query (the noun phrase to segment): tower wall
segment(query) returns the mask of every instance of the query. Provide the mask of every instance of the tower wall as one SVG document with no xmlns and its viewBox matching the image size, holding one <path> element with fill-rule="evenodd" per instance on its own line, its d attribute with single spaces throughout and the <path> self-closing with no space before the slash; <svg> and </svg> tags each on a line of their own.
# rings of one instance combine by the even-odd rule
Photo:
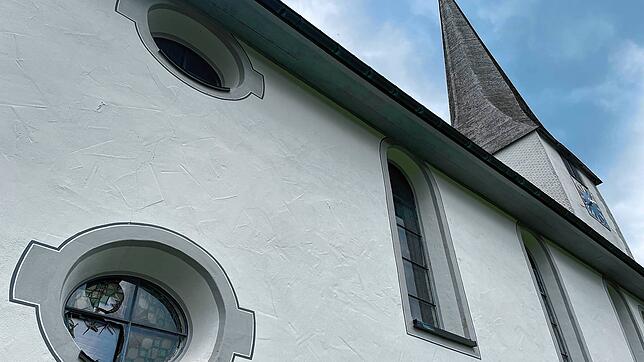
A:
<svg viewBox="0 0 644 362">
<path fill-rule="evenodd" d="M 579 192 L 575 181 L 568 171 L 562 157 L 549 142 L 536 131 L 518 140 L 496 153 L 496 157 L 559 203 L 584 221 L 612 243 L 624 251 L 630 254 L 628 247 L 607 205 L 603 199 L 597 186 L 580 170 L 579 173 L 583 183 L 599 206 L 607 222 L 608 228 L 603 225 L 589 213 Z"/>
<path fill-rule="evenodd" d="M 554 166 L 544 141 L 538 132 L 534 131 L 506 147 L 495 154 L 496 157 L 558 202 L 572 212 L 574 212 L 569 198 L 569 194 L 565 189 Z"/>
</svg>

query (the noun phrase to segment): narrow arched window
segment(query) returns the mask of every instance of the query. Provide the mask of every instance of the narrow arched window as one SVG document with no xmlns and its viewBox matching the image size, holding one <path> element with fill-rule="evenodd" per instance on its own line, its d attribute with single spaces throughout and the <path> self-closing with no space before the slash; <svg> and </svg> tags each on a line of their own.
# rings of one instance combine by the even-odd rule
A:
<svg viewBox="0 0 644 362">
<path fill-rule="evenodd" d="M 431 290 L 429 265 L 425 250 L 414 193 L 404 174 L 393 164 L 389 162 L 389 172 L 399 238 L 409 301 L 412 317 L 417 321 L 430 325 L 436 325 L 436 307 Z"/>
<path fill-rule="evenodd" d="M 590 354 L 586 345 L 582 331 L 577 322 L 570 302 L 565 291 L 565 287 L 557 270 L 555 260 L 548 246 L 548 241 L 524 229 L 520 229 L 520 234 L 526 250 L 527 262 L 530 268 L 536 290 L 541 300 L 541 304 L 557 351 L 561 361 L 585 361 L 590 360 Z"/>
<path fill-rule="evenodd" d="M 533 272 L 540 296 L 541 297 L 546 314 L 554 335 L 558 350 L 561 356 L 563 361 L 571 361 L 570 356 L 562 330 L 557 318 L 552 302 L 549 296 L 542 276 L 532 256 L 528 253 L 529 262 Z"/>
<path fill-rule="evenodd" d="M 449 233 L 437 182 L 431 172 L 426 166 L 398 147 L 389 147 L 387 151 L 386 163 L 383 161 L 383 170 L 388 179 L 385 183 L 386 187 L 393 246 L 398 276 L 405 327 L 408 334 L 476 357 L 480 357 L 470 313 L 466 302 L 465 293 L 458 269 L 458 264 Z"/>
</svg>

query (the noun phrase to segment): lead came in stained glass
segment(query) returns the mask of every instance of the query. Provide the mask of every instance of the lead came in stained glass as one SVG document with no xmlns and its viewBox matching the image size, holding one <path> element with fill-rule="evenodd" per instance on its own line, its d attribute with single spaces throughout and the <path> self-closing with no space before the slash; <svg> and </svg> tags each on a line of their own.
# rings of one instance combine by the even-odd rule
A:
<svg viewBox="0 0 644 362">
<path fill-rule="evenodd" d="M 70 297 L 67 303 L 67 307 L 123 318 L 125 317 L 134 293 L 135 285 L 129 282 L 119 279 L 115 280 L 105 279 L 89 282 L 78 288 Z"/>
<path fill-rule="evenodd" d="M 172 359 L 178 352 L 187 335 L 184 329 L 185 323 L 176 303 L 166 294 L 158 288 L 142 280 L 134 278 L 115 278 L 111 277 L 93 280 L 78 287 L 70 296 L 66 304 L 65 323 L 76 344 L 92 359 L 100 362 L 107 361 L 163 362 Z"/>
<path fill-rule="evenodd" d="M 178 332 L 179 325 L 177 324 L 178 318 L 170 302 L 162 295 L 151 290 L 147 290 L 144 286 L 138 289 L 137 297 L 137 301 L 134 306 L 132 320 L 138 323 L 150 326 L 169 331 Z"/>
<path fill-rule="evenodd" d="M 179 336 L 155 331 L 137 327 L 132 327 L 129 337 L 129 341 L 124 362 L 165 361 L 173 356 L 179 345 Z"/>
</svg>

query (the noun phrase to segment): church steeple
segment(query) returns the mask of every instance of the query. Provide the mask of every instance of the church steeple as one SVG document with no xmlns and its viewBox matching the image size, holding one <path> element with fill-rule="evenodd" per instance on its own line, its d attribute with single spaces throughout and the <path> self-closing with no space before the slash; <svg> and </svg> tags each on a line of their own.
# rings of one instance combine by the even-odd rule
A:
<svg viewBox="0 0 644 362">
<path fill-rule="evenodd" d="M 453 126 L 488 152 L 494 153 L 542 126 L 483 43 L 454 0 L 439 0 L 451 116 Z"/>
<path fill-rule="evenodd" d="M 602 181 L 569 150 L 547 131 L 528 106 L 484 44 L 454 0 L 438 0 L 439 4 L 452 125 L 464 135 L 522 176 L 558 203 L 583 220 L 615 245 L 628 253 L 628 247 L 597 187 Z"/>
</svg>

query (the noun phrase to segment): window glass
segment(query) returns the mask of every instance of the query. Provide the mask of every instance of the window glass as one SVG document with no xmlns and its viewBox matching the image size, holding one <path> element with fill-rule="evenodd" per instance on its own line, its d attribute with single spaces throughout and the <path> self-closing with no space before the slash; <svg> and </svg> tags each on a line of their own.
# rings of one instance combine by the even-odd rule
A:
<svg viewBox="0 0 644 362">
<path fill-rule="evenodd" d="M 173 357 L 180 344 L 180 340 L 178 336 L 153 330 L 132 326 L 129 337 L 128 345 L 124 361 L 128 362 L 149 361 L 166 361 Z"/>
<path fill-rule="evenodd" d="M 159 48 L 160 52 L 176 67 L 194 79 L 206 85 L 217 88 L 222 88 L 222 82 L 218 74 L 206 60 L 190 48 L 176 41 L 156 35 L 153 39 Z"/>
<path fill-rule="evenodd" d="M 186 337 L 185 325 L 182 314 L 173 300 L 159 288 L 140 279 L 107 277 L 93 280 L 79 286 L 70 296 L 66 304 L 65 323 L 76 343 L 87 356 L 98 361 L 168 361 L 177 353 Z"/>
<path fill-rule="evenodd" d="M 584 183 L 580 174 L 578 170 L 566 157 L 562 157 L 564 163 L 570 175 L 577 181 L 583 185 L 584 185 Z"/>
<path fill-rule="evenodd" d="M 437 322 L 436 317 L 436 307 L 434 303 L 430 285 L 429 269 L 425 253 L 424 242 L 420 229 L 420 225 L 413 191 L 405 176 L 397 167 L 390 163 L 389 170 L 392 191 L 398 232 L 403 262 L 404 272 L 412 318 L 426 324 L 435 326 Z"/>
<path fill-rule="evenodd" d="M 542 277 L 532 257 L 528 254 L 528 258 L 535 277 L 539 292 L 543 302 L 548 319 L 554 333 L 558 348 L 563 361 L 570 361 L 570 356 L 563 335 L 553 308 L 552 303 L 549 297 Z"/>
</svg>

